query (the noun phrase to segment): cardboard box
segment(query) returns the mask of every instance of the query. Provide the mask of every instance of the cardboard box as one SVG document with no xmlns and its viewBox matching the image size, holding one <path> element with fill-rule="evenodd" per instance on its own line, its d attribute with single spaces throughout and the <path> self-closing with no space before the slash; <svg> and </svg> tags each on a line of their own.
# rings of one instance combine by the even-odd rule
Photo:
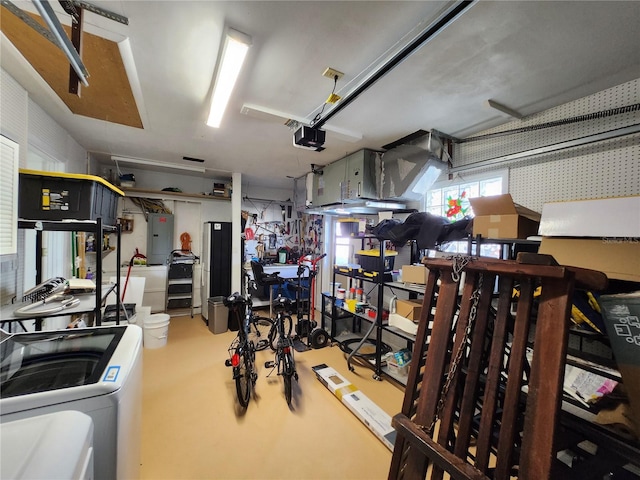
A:
<svg viewBox="0 0 640 480">
<path fill-rule="evenodd" d="M 410 320 L 419 320 L 422 306 L 422 300 L 408 300 L 396 299 L 396 312 L 397 314 Z"/>
<path fill-rule="evenodd" d="M 393 451 L 395 441 L 396 433 L 395 429 L 391 426 L 391 417 L 377 405 L 367 397 L 354 385 L 332 368 L 324 364 L 311 367 L 319 381 L 337 397 L 362 423 L 368 427 L 370 431 L 378 437 L 389 450 Z"/>
<path fill-rule="evenodd" d="M 403 331 L 412 335 L 417 335 L 418 323 L 408 319 L 402 316 L 397 313 L 390 313 L 388 320 L 388 325 L 399 329 Z"/>
<path fill-rule="evenodd" d="M 640 282 L 640 239 L 561 238 L 551 237 L 543 237 L 538 253 L 551 254 L 559 264 L 575 266 L 600 271 L 606 274 L 608 278 L 630 281 Z"/>
<path fill-rule="evenodd" d="M 402 274 L 401 281 L 407 283 L 426 284 L 427 280 L 427 276 L 428 270 L 424 265 L 402 265 Z"/>
<path fill-rule="evenodd" d="M 480 235 L 486 238 L 503 239 L 526 238 L 533 235 L 537 235 L 541 216 L 536 212 L 514 203 L 510 193 L 501 195 L 473 198 L 469 198 L 475 217 L 473 221 L 473 235 Z"/>
<path fill-rule="evenodd" d="M 539 230 L 540 235 L 552 237 L 595 237 L 606 238 L 610 237 L 623 238 L 640 238 L 640 196 L 630 196 L 626 197 L 618 197 L 572 201 L 544 203 Z"/>
</svg>

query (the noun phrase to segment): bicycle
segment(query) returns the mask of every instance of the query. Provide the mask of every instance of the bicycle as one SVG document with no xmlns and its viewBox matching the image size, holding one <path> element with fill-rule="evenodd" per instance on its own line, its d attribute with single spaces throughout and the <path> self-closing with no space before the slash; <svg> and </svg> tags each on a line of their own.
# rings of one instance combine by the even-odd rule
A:
<svg viewBox="0 0 640 480">
<path fill-rule="evenodd" d="M 291 337 L 292 321 L 290 314 L 291 304 L 291 300 L 280 295 L 274 301 L 274 309 L 276 316 L 274 320 L 274 324 L 269 334 L 269 344 L 275 353 L 275 357 L 274 361 L 269 361 L 265 363 L 265 368 L 271 368 L 272 370 L 269 375 L 277 368 L 277 375 L 282 376 L 284 383 L 284 390 L 287 403 L 290 407 L 292 399 L 292 379 L 298 380 L 298 376 L 295 365 L 293 342 L 293 338 Z"/>
<path fill-rule="evenodd" d="M 251 294 L 249 292 L 256 289 L 256 284 L 254 280 L 247 280 L 245 289 L 246 293 L 245 316 L 245 321 L 248 321 L 248 336 L 249 340 L 253 341 L 257 352 L 266 349 L 269 345 L 269 334 L 273 326 L 273 320 L 268 317 L 255 315 L 253 311 L 253 303 Z"/>
<path fill-rule="evenodd" d="M 235 382 L 238 401 L 242 408 L 247 408 L 258 377 L 255 365 L 255 352 L 259 349 L 265 349 L 268 344 L 268 334 L 264 327 L 268 326 L 271 332 L 272 321 L 263 317 L 258 317 L 253 314 L 250 294 L 245 298 L 236 292 L 224 299 L 223 303 L 235 314 L 240 326 L 238 334 L 229 347 L 229 358 L 225 360 L 225 366 L 233 368 L 233 378 Z M 240 322 L 242 312 L 244 316 L 244 320 Z"/>
</svg>

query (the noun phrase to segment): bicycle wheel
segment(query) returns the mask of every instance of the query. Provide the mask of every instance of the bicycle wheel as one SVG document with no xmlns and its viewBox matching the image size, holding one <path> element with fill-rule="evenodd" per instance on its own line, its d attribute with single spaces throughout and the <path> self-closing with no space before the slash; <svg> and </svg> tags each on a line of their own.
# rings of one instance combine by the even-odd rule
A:
<svg viewBox="0 0 640 480">
<path fill-rule="evenodd" d="M 293 353 L 290 351 L 288 352 L 283 352 L 282 355 L 281 375 L 283 376 L 285 397 L 288 405 L 291 405 L 292 397 L 292 378 L 296 375 L 295 370 L 295 362 L 293 357 Z"/>
<path fill-rule="evenodd" d="M 282 358 L 283 362 L 282 374 L 284 382 L 284 391 L 286 400 L 288 405 L 291 406 L 292 396 L 292 379 L 294 371 L 293 360 L 290 353 L 284 353 Z"/>
<path fill-rule="evenodd" d="M 288 315 L 284 316 L 283 314 L 282 321 L 284 335 L 286 338 L 290 338 L 293 327 L 293 322 L 291 316 Z M 274 320 L 273 325 L 270 331 L 268 337 L 270 346 L 273 352 L 277 350 L 278 340 L 278 335 L 276 325 Z"/>
<path fill-rule="evenodd" d="M 240 404 L 243 408 L 247 408 L 250 398 L 252 381 L 251 377 L 252 373 L 252 368 L 250 356 L 250 353 L 245 351 L 238 351 L 239 359 L 239 363 L 237 367 L 234 367 L 234 375 L 236 387 L 237 397 Z"/>
<path fill-rule="evenodd" d="M 273 321 L 269 318 L 265 317 L 253 317 L 249 324 L 249 328 L 248 339 L 254 343 L 256 352 L 266 349 L 269 345 L 269 334 L 273 325 Z"/>
<path fill-rule="evenodd" d="M 288 405 L 290 406 L 292 401 L 292 376 L 284 373 L 283 377 L 284 381 L 284 385 L 285 397 Z"/>
</svg>

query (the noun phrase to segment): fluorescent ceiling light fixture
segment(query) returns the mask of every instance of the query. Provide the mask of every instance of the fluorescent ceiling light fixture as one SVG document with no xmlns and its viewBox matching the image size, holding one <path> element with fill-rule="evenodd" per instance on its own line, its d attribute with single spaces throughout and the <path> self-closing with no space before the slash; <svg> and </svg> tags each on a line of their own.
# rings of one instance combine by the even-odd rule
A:
<svg viewBox="0 0 640 480">
<path fill-rule="evenodd" d="M 165 168 L 181 170 L 193 172 L 205 173 L 206 169 L 202 166 L 186 165 L 169 163 L 152 160 L 128 157 L 116 156 L 111 156 L 112 160 L 117 163 L 119 162 L 129 164 L 149 166 L 160 168 Z"/>
<path fill-rule="evenodd" d="M 219 127 L 229 99 L 234 87 L 249 47 L 251 44 L 251 38 L 247 35 L 232 29 L 227 29 L 221 58 L 216 75 L 207 125 L 215 128 Z"/>
</svg>

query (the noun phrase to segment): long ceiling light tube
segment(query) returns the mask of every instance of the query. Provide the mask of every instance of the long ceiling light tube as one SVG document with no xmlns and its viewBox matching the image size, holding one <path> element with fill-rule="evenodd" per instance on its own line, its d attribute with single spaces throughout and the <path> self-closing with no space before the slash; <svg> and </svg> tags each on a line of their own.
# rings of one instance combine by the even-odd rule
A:
<svg viewBox="0 0 640 480">
<path fill-rule="evenodd" d="M 223 115 L 236 82 L 251 42 L 251 37 L 234 29 L 226 28 L 224 44 L 221 59 L 217 71 L 211 101 L 211 106 L 207 124 L 209 127 L 219 128 Z"/>
<path fill-rule="evenodd" d="M 68 37 L 62 26 L 57 18 L 55 13 L 47 0 L 32 0 L 36 8 L 49 27 L 59 46 L 67 58 L 83 85 L 89 86 L 87 79 L 89 74 L 78 53 Z"/>
<path fill-rule="evenodd" d="M 381 78 L 425 44 L 448 26 L 470 7 L 478 1 L 476 0 L 465 0 L 457 3 L 449 9 L 434 22 L 429 25 L 424 31 L 392 57 L 380 66 L 363 82 L 342 98 L 342 100 L 322 118 L 314 123 L 314 128 L 320 128 L 331 118 L 338 113 Z"/>
<path fill-rule="evenodd" d="M 130 164 L 158 167 L 188 171 L 192 172 L 205 173 L 206 171 L 205 167 L 199 166 L 185 165 L 162 162 L 152 160 L 137 158 L 120 156 L 112 155 L 111 158 L 115 163 L 120 162 Z"/>
</svg>

